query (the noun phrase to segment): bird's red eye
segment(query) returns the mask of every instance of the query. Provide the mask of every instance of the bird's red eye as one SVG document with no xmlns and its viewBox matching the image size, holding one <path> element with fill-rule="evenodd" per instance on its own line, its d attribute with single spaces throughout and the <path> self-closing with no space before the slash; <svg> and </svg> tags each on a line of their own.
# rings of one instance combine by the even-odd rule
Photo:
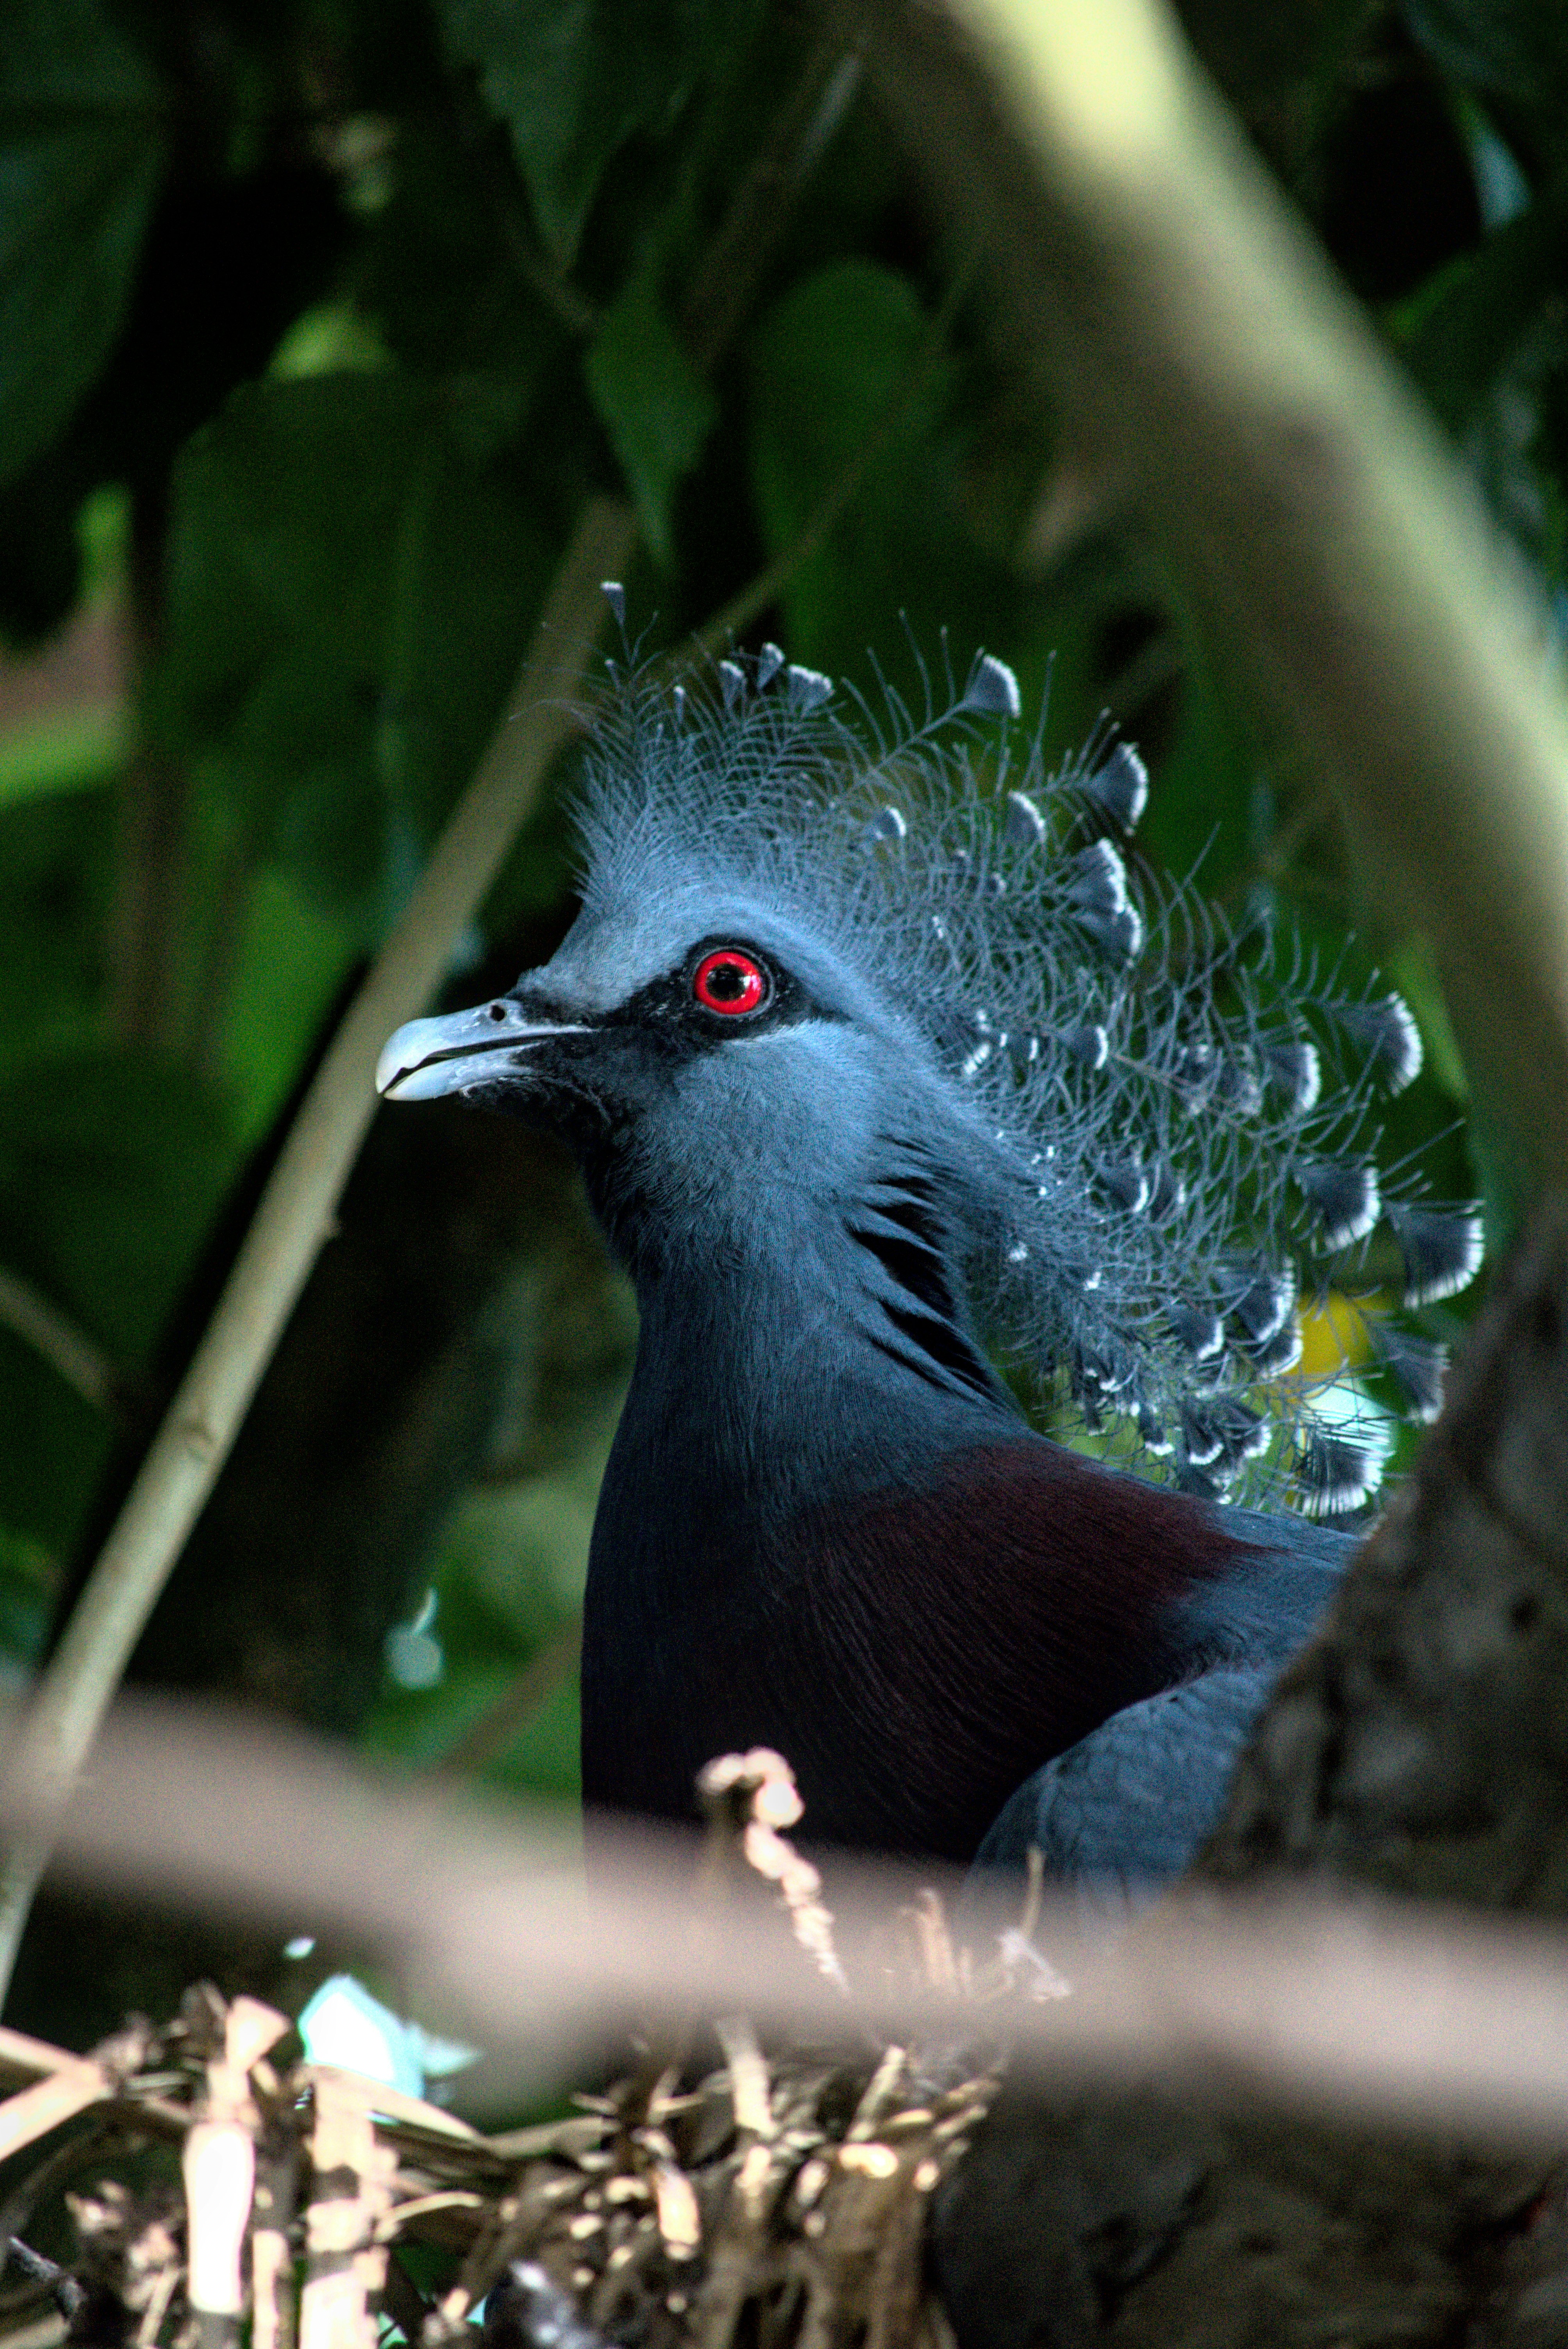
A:
<svg viewBox="0 0 1568 2349">
<path fill-rule="evenodd" d="M 722 948 L 705 956 L 694 974 L 692 984 L 695 999 L 707 1009 L 727 1016 L 747 1015 L 762 1008 L 770 994 L 769 981 L 763 968 L 751 957 L 739 949 Z"/>
</svg>

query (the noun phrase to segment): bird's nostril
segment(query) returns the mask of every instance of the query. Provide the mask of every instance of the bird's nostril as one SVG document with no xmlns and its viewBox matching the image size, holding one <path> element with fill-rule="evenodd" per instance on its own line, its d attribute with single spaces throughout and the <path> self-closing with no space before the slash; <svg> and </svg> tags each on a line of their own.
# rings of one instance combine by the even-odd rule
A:
<svg viewBox="0 0 1568 2349">
<path fill-rule="evenodd" d="M 493 1022 L 499 1024 L 504 1023 L 507 1017 L 506 1006 L 499 1002 L 493 1002 L 489 1009 L 489 1016 Z"/>
</svg>

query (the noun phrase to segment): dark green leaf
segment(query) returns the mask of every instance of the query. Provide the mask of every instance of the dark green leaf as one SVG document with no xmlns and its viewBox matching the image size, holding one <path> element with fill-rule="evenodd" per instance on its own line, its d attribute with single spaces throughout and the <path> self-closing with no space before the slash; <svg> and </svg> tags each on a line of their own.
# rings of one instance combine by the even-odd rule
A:
<svg viewBox="0 0 1568 2349">
<path fill-rule="evenodd" d="M 10 0 L 0 22 L 0 480 L 14 480 L 56 440 L 98 375 L 122 324 L 163 165 L 160 84 L 147 63 L 93 0 Z"/>
<path fill-rule="evenodd" d="M 698 460 L 719 413 L 713 395 L 698 374 L 660 304 L 652 271 L 645 269 L 633 278 L 607 315 L 584 361 L 590 396 L 624 470 L 649 550 L 663 565 L 671 562 L 670 510 L 676 488 Z"/>
<path fill-rule="evenodd" d="M 265 865 L 253 876 L 242 934 L 236 944 L 229 1013 L 221 1040 L 221 1071 L 238 1142 L 247 1146 L 261 1142 L 286 1099 L 357 956 L 359 942 L 351 924 L 327 912 L 295 876 L 274 865 Z"/>
<path fill-rule="evenodd" d="M 111 1446 L 112 1432 L 107 1421 L 60 1379 L 40 1356 L 8 1330 L 0 1330 L 0 1423 L 6 1433 L 0 1450 L 0 1514 L 13 1536 L 38 1543 L 53 1564 L 62 1562 L 76 1537 Z"/>
<path fill-rule="evenodd" d="M 0 807 L 0 1071 L 33 1057 L 46 1034 L 54 1045 L 97 1033 L 114 832 L 112 805 L 107 792 L 63 792 Z"/>
<path fill-rule="evenodd" d="M 13 1667 L 32 1668 L 39 1660 L 57 1595 L 58 1578 L 54 1560 L 39 1542 L 0 1526 L 0 1659 Z"/>
<path fill-rule="evenodd" d="M 449 1529 L 433 1571 L 438 1601 L 431 1628 L 441 1645 L 444 1665 L 440 1683 L 426 1691 L 389 1689 L 369 1729 L 370 1748 L 436 1759 L 492 1711 L 539 1650 L 556 1641 L 580 1600 L 603 1448 L 602 1416 L 582 1457 L 572 1464 L 470 1499 Z M 578 1790 L 578 1717 L 576 1674 L 569 1671 L 484 1775 L 498 1784 L 540 1795 L 576 1795 Z"/>
<path fill-rule="evenodd" d="M 1200 888 L 1210 896 L 1225 892 L 1244 872 L 1251 854 L 1268 843 L 1257 837 L 1259 763 L 1257 746 L 1231 703 L 1193 648 L 1189 648 L 1173 741 L 1160 766 L 1139 833 L 1139 848 L 1182 878 L 1197 872 Z"/>
<path fill-rule="evenodd" d="M 1559 119 L 1568 94 L 1568 17 L 1560 7 L 1533 0 L 1405 0 L 1405 15 L 1417 39 L 1447 72 L 1485 92 L 1504 96 Z"/>
<path fill-rule="evenodd" d="M 213 1095 L 179 1070 L 101 1049 L 37 1057 L 15 1066 L 0 1082 L 0 1257 L 31 1278 L 129 1369 L 151 1347 L 234 1168 L 233 1137 Z"/>
<path fill-rule="evenodd" d="M 462 64 L 479 68 L 485 99 L 508 128 L 520 170 L 530 191 L 541 236 L 557 265 L 569 266 L 606 163 L 632 133 L 667 129 L 702 65 L 710 12 L 703 0 L 648 0 L 632 9 L 607 0 L 441 0 L 440 14 L 451 54 Z"/>
<path fill-rule="evenodd" d="M 406 366 L 436 378 L 480 370 L 525 388 L 535 380 L 562 332 L 518 267 L 504 233 L 501 204 L 451 124 L 441 117 L 410 122 L 400 143 L 396 181 L 391 200 L 371 222 L 356 274 L 356 296 L 390 349 Z M 511 185 L 505 191 L 524 236 L 532 236 L 524 192 Z"/>
<path fill-rule="evenodd" d="M 275 649 L 292 639 L 335 642 L 339 670 L 370 673 L 384 646 L 389 606 L 389 554 L 420 461 L 436 425 L 436 406 L 429 390 L 391 372 L 338 374 L 244 388 L 191 444 L 178 473 L 168 588 L 171 650 L 161 674 L 161 688 L 193 731 L 218 721 Z"/>
<path fill-rule="evenodd" d="M 1541 308 L 1568 284 L 1568 179 L 1548 191 L 1527 212 L 1493 233 L 1480 247 L 1450 262 L 1398 312 L 1391 326 L 1402 357 L 1440 419 L 1453 431 L 1465 428 Z"/>
<path fill-rule="evenodd" d="M 466 401 L 395 373 L 357 373 L 263 384 L 239 394 L 192 445 L 180 473 L 171 565 L 169 649 L 157 675 L 158 720 L 187 754 L 216 759 L 215 776 L 239 801 L 249 833 L 324 905 L 354 915 L 368 943 L 380 933 L 489 734 L 547 574 L 551 545 L 507 459 L 492 457 L 497 419 L 483 386 Z"/>
<path fill-rule="evenodd" d="M 755 497 L 769 554 L 782 554 L 815 531 L 826 501 L 844 501 L 838 518 L 800 564 L 783 594 L 792 655 L 830 671 L 859 667 L 872 644 L 892 674 L 910 682 L 914 647 L 935 659 L 943 628 L 964 652 L 981 643 L 1006 654 L 1028 605 L 1012 567 L 971 528 L 968 462 L 981 425 L 967 402 L 980 388 L 946 347 L 909 280 L 873 261 L 854 259 L 830 264 L 793 287 L 763 318 L 751 344 L 752 461 Z M 1032 434 L 1014 453 L 1022 467 L 1038 461 L 1040 444 Z"/>
</svg>

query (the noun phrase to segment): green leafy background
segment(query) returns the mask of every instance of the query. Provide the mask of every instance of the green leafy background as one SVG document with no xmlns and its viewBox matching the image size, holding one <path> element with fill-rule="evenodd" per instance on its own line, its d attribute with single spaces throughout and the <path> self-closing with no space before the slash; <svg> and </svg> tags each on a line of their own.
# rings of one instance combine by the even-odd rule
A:
<svg viewBox="0 0 1568 2349">
<path fill-rule="evenodd" d="M 1145 749 L 1157 780 L 1143 846 L 1241 912 L 1262 897 L 1355 972 L 1380 961 L 1409 995 L 1428 1040 L 1427 1073 L 1390 1115 L 1391 1148 L 1421 1152 L 1440 1193 L 1483 1195 L 1495 1237 L 1508 1228 L 1511 1140 L 1484 1112 L 1461 1133 L 1469 1090 L 1424 943 L 1370 925 L 1320 779 L 1194 627 L 1113 483 L 1093 480 L 1012 370 L 981 256 L 952 247 L 847 60 L 805 11 L 695 0 L 11 0 L 0 29 L 0 1268 L 96 1366 L 87 1378 L 0 1296 L 0 1663 L 19 1688 L 102 1532 L 209 1309 L 282 1127 L 346 987 L 383 939 L 493 730 L 575 514 L 596 488 L 627 495 L 641 525 L 630 625 L 656 650 L 742 606 L 742 634 L 867 687 L 983 645 L 1012 663 L 1062 751 L 1106 711 Z M 629 1360 L 635 1319 L 558 1155 L 483 1119 L 379 1120 L 331 1241 L 234 1458 L 136 1661 L 136 1678 L 265 1703 L 420 1771 L 442 1766 L 570 1802 L 576 1784 L 570 1643 L 597 1484 Z M 1470 470 L 1537 600 L 1543 661 L 1561 662 L 1568 513 L 1568 16 L 1517 0 L 1361 0 L 1265 10 L 1193 0 L 1188 28 L 1223 93 Z M 547 952 L 571 913 L 562 771 L 461 952 L 452 999 L 467 999 Z M 67 1964 L 44 1910 L 17 1991 L 23 2019 L 81 2041 L 185 1963 L 157 1940 Z"/>
</svg>

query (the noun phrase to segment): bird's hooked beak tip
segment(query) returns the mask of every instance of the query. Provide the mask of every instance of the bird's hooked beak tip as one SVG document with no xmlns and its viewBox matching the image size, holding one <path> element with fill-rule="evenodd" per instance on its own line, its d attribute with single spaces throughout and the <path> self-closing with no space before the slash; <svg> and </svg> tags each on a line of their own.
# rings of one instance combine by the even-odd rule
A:
<svg viewBox="0 0 1568 2349">
<path fill-rule="evenodd" d="M 523 1073 L 533 1051 L 559 1037 L 587 1033 L 587 1023 L 545 1019 L 507 997 L 463 1011 L 412 1020 L 399 1028 L 382 1050 L 375 1073 L 376 1091 L 382 1098 L 404 1102 L 434 1099 L 491 1086 Z"/>
</svg>

